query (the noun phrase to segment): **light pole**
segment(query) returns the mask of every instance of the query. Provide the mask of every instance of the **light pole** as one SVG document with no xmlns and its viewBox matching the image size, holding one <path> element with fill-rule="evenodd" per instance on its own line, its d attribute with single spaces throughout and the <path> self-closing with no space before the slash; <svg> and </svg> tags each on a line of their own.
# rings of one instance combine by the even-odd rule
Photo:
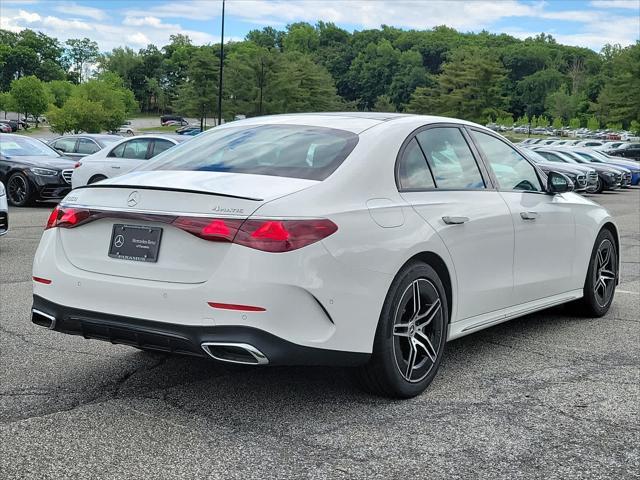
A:
<svg viewBox="0 0 640 480">
<path fill-rule="evenodd" d="M 222 119 L 222 104 L 223 82 L 223 67 L 224 45 L 224 31 L 225 9 L 225 0 L 222 0 L 222 12 L 221 31 L 220 54 L 219 86 L 218 101 L 218 125 L 221 125 Z"/>
</svg>

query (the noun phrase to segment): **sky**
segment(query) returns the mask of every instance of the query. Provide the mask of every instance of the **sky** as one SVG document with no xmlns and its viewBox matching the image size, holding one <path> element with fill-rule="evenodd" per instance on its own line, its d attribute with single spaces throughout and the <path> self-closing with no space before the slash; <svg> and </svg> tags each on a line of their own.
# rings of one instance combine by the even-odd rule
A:
<svg viewBox="0 0 640 480">
<path fill-rule="evenodd" d="M 289 23 L 303 21 L 314 23 L 319 20 L 332 22 L 350 31 L 377 28 L 382 24 L 408 29 L 429 29 L 438 25 L 446 25 L 465 32 L 487 30 L 493 33 L 506 33 L 519 38 L 530 37 L 542 32 L 552 35 L 560 43 L 586 47 L 599 51 L 606 43 L 628 45 L 640 39 L 640 0 L 340 0 L 226 0 L 225 41 L 242 40 L 248 31 L 270 25 L 281 30 Z M 62 40 L 87 37 L 96 41 L 103 52 L 119 46 L 128 46 L 136 50 L 152 43 L 159 47 L 168 43 L 170 35 L 178 33 L 189 35 L 195 44 L 219 43 L 221 30 L 221 0 L 83 0 L 67 1 L 45 0 L 0 0 L 0 28 L 15 31 L 30 28 Z"/>
</svg>

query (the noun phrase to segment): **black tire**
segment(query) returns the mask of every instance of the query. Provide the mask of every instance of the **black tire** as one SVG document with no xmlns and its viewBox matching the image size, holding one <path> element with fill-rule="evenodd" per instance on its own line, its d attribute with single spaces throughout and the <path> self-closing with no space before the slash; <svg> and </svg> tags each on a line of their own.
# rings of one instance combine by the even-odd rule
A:
<svg viewBox="0 0 640 480">
<path fill-rule="evenodd" d="M 372 356 L 368 363 L 356 370 L 356 378 L 359 384 L 370 393 L 392 398 L 410 398 L 423 392 L 436 375 L 445 348 L 448 322 L 448 307 L 444 287 L 438 275 L 433 268 L 424 263 L 415 261 L 408 264 L 398 273 L 389 290 L 383 306 L 374 341 Z M 417 307 L 418 315 L 413 300 L 416 289 L 421 300 Z M 407 298 L 409 289 L 412 296 Z M 413 354 L 413 363 L 410 363 Z M 425 335 L 429 341 L 425 341 Z"/>
<path fill-rule="evenodd" d="M 600 177 L 598 177 L 598 181 L 596 189 L 594 192 L 595 193 L 599 194 L 603 192 L 604 190 L 604 182 L 602 181 Z"/>
<path fill-rule="evenodd" d="M 604 316 L 608 311 L 613 301 L 618 275 L 618 254 L 614 237 L 608 229 L 602 229 L 596 239 L 590 259 L 583 291 L 583 298 L 579 300 L 575 304 L 580 313 L 586 316 L 598 318 Z M 609 251 L 608 255 L 603 253 L 603 249 Z"/>
<path fill-rule="evenodd" d="M 14 173 L 8 178 L 6 188 L 7 197 L 9 204 L 18 207 L 22 207 L 30 205 L 34 199 L 34 191 L 27 177 L 23 174 L 19 172 Z"/>
<path fill-rule="evenodd" d="M 107 177 L 103 175 L 95 175 L 89 179 L 88 184 L 92 184 L 106 179 Z"/>
</svg>

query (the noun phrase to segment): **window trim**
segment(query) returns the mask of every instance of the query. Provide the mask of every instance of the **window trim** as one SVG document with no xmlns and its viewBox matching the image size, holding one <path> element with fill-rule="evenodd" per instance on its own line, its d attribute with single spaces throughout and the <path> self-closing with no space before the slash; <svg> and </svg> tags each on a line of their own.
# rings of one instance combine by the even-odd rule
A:
<svg viewBox="0 0 640 480">
<path fill-rule="evenodd" d="M 451 191 L 496 191 L 497 184 L 490 175 L 470 136 L 465 130 L 465 124 L 452 123 L 446 122 L 438 122 L 419 126 L 411 132 L 403 142 L 396 157 L 394 172 L 396 187 L 399 193 L 405 193 L 428 192 L 440 191 L 444 192 Z M 456 128 L 461 134 L 466 143 L 479 171 L 481 179 L 486 186 L 483 188 L 438 188 L 430 165 L 427 157 L 420 142 L 416 137 L 419 133 L 436 128 Z M 435 187 L 425 188 L 401 188 L 399 175 L 400 163 L 403 157 L 405 151 L 412 139 L 415 139 L 421 150 L 427 164 L 428 169 L 432 176 Z"/>
<path fill-rule="evenodd" d="M 545 189 L 546 182 L 543 180 L 547 178 L 535 163 L 531 161 L 514 146 L 499 135 L 492 131 L 488 131 L 471 125 L 465 125 L 464 127 L 468 132 L 469 137 L 477 149 L 478 154 L 481 158 L 498 192 L 512 192 L 521 193 L 542 194 L 546 195 L 547 193 Z M 537 176 L 541 186 L 541 191 L 507 189 L 501 188 L 489 161 L 471 134 L 472 131 L 485 134 L 498 140 L 513 150 L 532 166 Z"/>
</svg>

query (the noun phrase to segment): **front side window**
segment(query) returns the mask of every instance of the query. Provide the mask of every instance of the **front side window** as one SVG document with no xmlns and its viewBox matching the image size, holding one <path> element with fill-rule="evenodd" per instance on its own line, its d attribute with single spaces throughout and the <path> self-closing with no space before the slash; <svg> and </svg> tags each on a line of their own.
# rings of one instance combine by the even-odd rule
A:
<svg viewBox="0 0 640 480">
<path fill-rule="evenodd" d="M 429 170 L 426 159 L 415 138 L 412 138 L 405 149 L 398 165 L 398 178 L 399 188 L 403 190 L 422 189 L 434 188 L 435 186 L 431 173 Z"/>
<path fill-rule="evenodd" d="M 520 154 L 510 146 L 497 138 L 490 135 L 472 130 L 471 134 L 481 150 L 484 154 L 494 173 L 499 185 L 500 189 L 509 190 L 542 191 L 542 187 L 534 167 Z"/>
<path fill-rule="evenodd" d="M 176 170 L 242 173 L 288 177 L 316 180 L 323 180 L 336 170 L 356 146 L 358 139 L 357 134 L 338 129 L 300 125 L 268 124 L 215 128 L 164 152 L 143 167 L 142 170 Z"/>
<path fill-rule="evenodd" d="M 416 137 L 426 157 L 434 178 L 436 187 L 446 189 L 484 189 L 485 185 L 474 157 L 465 139 L 459 129 L 454 127 L 439 127 L 421 131 Z"/>
<path fill-rule="evenodd" d="M 77 153 L 82 154 L 86 154 L 88 155 L 96 152 L 100 150 L 100 147 L 96 143 L 89 139 L 81 138 L 78 140 Z"/>
</svg>

